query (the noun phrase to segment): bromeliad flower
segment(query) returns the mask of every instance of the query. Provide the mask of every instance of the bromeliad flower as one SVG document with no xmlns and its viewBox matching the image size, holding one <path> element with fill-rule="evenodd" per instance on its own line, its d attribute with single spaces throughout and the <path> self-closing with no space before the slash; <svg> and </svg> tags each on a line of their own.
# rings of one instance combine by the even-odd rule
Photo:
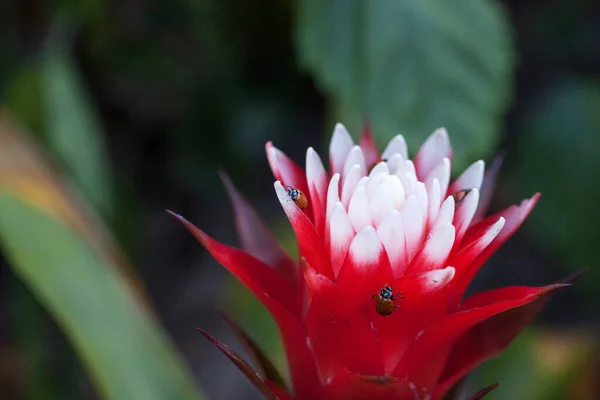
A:
<svg viewBox="0 0 600 400">
<path fill-rule="evenodd" d="M 289 258 L 249 204 L 225 177 L 224 181 L 234 206 L 237 226 L 244 251 L 221 244 L 181 217 L 175 215 L 218 260 L 253 292 L 276 320 L 284 343 L 294 391 L 290 394 L 264 357 L 253 347 L 264 373 L 256 373 L 228 347 L 205 332 L 257 385 L 267 397 L 274 399 L 440 399 L 457 381 L 478 364 L 501 351 L 536 314 L 541 306 L 540 298 L 565 285 L 557 284 L 538 288 L 517 286 L 488 291 L 463 299 L 467 287 L 486 259 L 504 243 L 520 225 L 538 200 L 538 195 L 484 219 L 483 212 L 489 200 L 493 173 L 484 174 L 484 161 L 476 161 L 451 184 L 451 149 L 445 129 L 437 129 L 422 146 L 413 161 L 409 160 L 405 141 L 401 135 L 394 137 L 380 156 L 367 128 L 356 146 L 344 126 L 337 124 L 330 145 L 330 176 L 314 149 L 308 148 L 305 171 L 269 142 L 266 146 L 268 161 L 277 180 L 274 185 L 277 196 L 295 232 L 300 256 L 297 263 Z"/>
</svg>

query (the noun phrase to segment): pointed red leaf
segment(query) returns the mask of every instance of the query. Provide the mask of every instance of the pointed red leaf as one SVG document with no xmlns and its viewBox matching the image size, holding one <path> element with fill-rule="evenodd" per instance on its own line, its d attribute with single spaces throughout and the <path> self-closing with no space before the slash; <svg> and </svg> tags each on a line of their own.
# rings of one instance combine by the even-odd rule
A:
<svg viewBox="0 0 600 400">
<path fill-rule="evenodd" d="M 284 274 L 293 282 L 296 280 L 296 265 L 283 249 L 281 245 L 273 235 L 265 222 L 261 219 L 252 206 L 235 187 L 226 173 L 220 172 L 220 177 L 227 191 L 233 207 L 234 211 L 236 227 L 239 235 L 242 248 L 248 253 L 270 266 L 279 270 Z"/>
<path fill-rule="evenodd" d="M 354 299 L 343 292 L 342 288 L 330 280 L 314 271 L 308 264 L 305 268 L 305 278 L 312 293 L 312 301 L 306 317 L 305 324 L 312 348 L 318 364 L 321 378 L 325 381 L 332 379 L 341 370 L 346 368 L 352 371 L 381 375 L 383 374 L 380 350 L 370 324 Z M 355 348 L 359 342 L 361 347 L 360 352 Z"/>
<path fill-rule="evenodd" d="M 168 211 L 173 216 L 181 222 L 204 246 L 213 256 L 219 262 L 233 274 L 268 308 L 273 301 L 280 303 L 294 315 L 300 315 L 300 299 L 293 286 L 277 271 L 250 255 L 241 250 L 223 244 L 213 239 L 204 232 L 178 214 Z"/>
<path fill-rule="evenodd" d="M 418 399 L 419 394 L 415 388 L 410 388 L 406 381 L 390 376 L 366 375 L 362 375 L 342 370 L 323 390 L 320 399 L 341 399 L 366 400 Z"/>
<path fill-rule="evenodd" d="M 455 265 L 459 274 L 469 269 L 471 265 L 482 252 L 493 242 L 503 229 L 506 222 L 503 217 L 499 217 L 494 223 L 478 229 L 476 233 L 471 233 L 467 239 L 459 246 L 458 251 L 450 256 L 448 260 L 449 265 Z"/>
<path fill-rule="evenodd" d="M 273 316 L 278 326 L 282 340 L 286 355 L 294 389 L 295 397 L 301 399 L 308 399 L 315 398 L 314 394 L 320 386 L 321 382 L 318 373 L 312 348 L 309 345 L 305 328 L 302 323 L 298 319 L 276 303 L 269 311 Z"/>
<path fill-rule="evenodd" d="M 480 233 L 497 223 L 501 216 L 506 220 L 501 230 L 488 246 L 485 247 L 473 262 L 467 263 L 464 262 L 452 264 L 457 268 L 457 277 L 452 284 L 452 293 L 449 301 L 451 305 L 457 305 L 460 301 L 473 278 L 480 268 L 495 251 L 510 238 L 513 234 L 520 226 L 529 214 L 539 199 L 540 194 L 536 193 L 532 198 L 524 200 L 519 206 L 512 206 L 504 210 L 484 219 L 469 229 L 466 234 L 464 239 L 464 243 L 470 243 L 474 237 L 482 234 Z"/>
<path fill-rule="evenodd" d="M 527 300 L 529 299 L 534 300 L 542 296 L 559 289 L 570 286 L 570 283 L 562 283 L 562 282 L 541 287 L 517 286 L 510 286 L 478 293 L 467 298 L 461 305 L 459 312 L 468 310 L 497 304 L 501 302 Z"/>
<path fill-rule="evenodd" d="M 394 293 L 402 292 L 401 296 L 396 297 L 395 304 L 399 307 L 391 315 L 383 316 L 378 314 L 375 307 L 375 300 L 371 299 L 366 311 L 367 315 L 371 320 L 378 339 L 382 352 L 385 373 L 390 374 L 419 331 L 424 329 L 435 320 L 442 318 L 446 315 L 446 293 L 444 289 L 454 276 L 454 267 L 447 268 L 399 278 L 389 283 Z"/>
<path fill-rule="evenodd" d="M 572 283 L 580 277 L 586 272 L 587 272 L 587 268 L 583 268 L 583 269 L 578 270 L 570 274 L 566 277 L 558 281 L 557 283 L 561 284 L 570 284 Z"/>
<path fill-rule="evenodd" d="M 501 313 L 475 325 L 462 335 L 454 345 L 436 391 L 440 396 L 448 390 L 459 380 L 479 364 L 503 351 L 522 330 L 527 325 L 536 317 L 548 297 L 545 297 L 519 307 Z M 486 306 L 509 299 L 526 298 L 538 296 L 540 289 L 536 288 L 520 286 L 514 286 L 483 292 L 466 299 L 461 308 L 468 309 Z"/>
<path fill-rule="evenodd" d="M 442 369 L 455 341 L 472 327 L 497 315 L 529 304 L 541 297 L 568 285 L 562 284 L 556 284 L 538 288 L 527 288 L 532 290 L 526 293 L 508 287 L 500 297 L 498 293 L 483 292 L 468 303 L 477 306 L 468 308 L 466 306 L 460 311 L 432 324 L 420 335 L 416 338 L 413 344 L 406 352 L 393 374 L 395 376 L 407 377 L 408 381 L 417 386 L 429 390 L 435 385 L 442 373 Z"/>
<path fill-rule="evenodd" d="M 484 388 L 474 394 L 467 399 L 469 400 L 480 400 L 486 395 L 499 386 L 499 383 L 495 383 Z"/>
<path fill-rule="evenodd" d="M 232 329 L 243 346 L 247 353 L 259 370 L 261 377 L 263 377 L 265 381 L 271 381 L 280 387 L 286 389 L 286 383 L 282 376 L 274 365 L 264 352 L 260 348 L 256 342 L 238 325 L 229 317 L 225 313 L 221 313 L 222 316 Z"/>
<path fill-rule="evenodd" d="M 280 400 L 279 396 L 273 393 L 270 387 L 248 363 L 232 349 L 224 343 L 204 330 L 199 328 L 196 329 L 201 333 L 232 361 L 249 379 L 269 400 Z"/>
<path fill-rule="evenodd" d="M 320 383 L 311 350 L 307 345 L 305 332 L 299 318 L 301 311 L 299 295 L 295 294 L 291 286 L 279 273 L 243 251 L 224 245 L 214 240 L 182 217 L 174 213 L 169 212 L 175 217 L 210 251 L 213 256 L 227 268 L 257 297 L 273 316 L 280 330 L 291 374 L 293 378 L 294 390 L 298 397 L 311 398 L 311 394 Z"/>
<path fill-rule="evenodd" d="M 324 246 L 323 240 L 308 217 L 301 211 L 287 193 L 278 180 L 274 185 L 277 196 L 294 230 L 297 239 L 300 255 L 306 258 L 307 262 L 319 273 L 331 278 L 333 277 L 333 273 L 328 255 Z"/>
<path fill-rule="evenodd" d="M 341 268 L 336 281 L 346 295 L 354 299 L 363 309 L 372 306 L 372 300 L 371 295 L 378 292 L 381 287 L 392 282 L 393 276 L 388 257 L 376 231 L 373 227 L 369 226 L 359 232 L 353 239 L 351 243 L 345 260 Z"/>
</svg>

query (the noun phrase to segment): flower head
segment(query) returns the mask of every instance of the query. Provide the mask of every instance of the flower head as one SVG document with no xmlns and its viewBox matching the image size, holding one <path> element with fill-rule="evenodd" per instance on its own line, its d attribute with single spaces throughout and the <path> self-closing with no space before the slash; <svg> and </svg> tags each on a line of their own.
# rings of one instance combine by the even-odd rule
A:
<svg viewBox="0 0 600 400">
<path fill-rule="evenodd" d="M 250 289 L 275 318 L 282 336 L 293 382 L 293 396 L 266 378 L 247 372 L 268 397 L 306 399 L 440 399 L 452 385 L 478 364 L 501 351 L 536 314 L 541 306 L 537 299 L 564 285 L 558 284 L 538 288 L 515 286 L 483 292 L 463 300 L 463 296 L 473 277 L 489 256 L 513 234 L 537 202 L 539 195 L 484 218 L 494 171 L 484 174 L 484 161 L 476 161 L 451 183 L 451 147 L 445 129 L 437 129 L 426 141 L 411 162 L 404 138 L 398 134 L 380 155 L 367 127 L 357 146 L 342 124 L 337 124 L 329 148 L 330 174 L 313 148 L 307 150 L 305 171 L 269 142 L 266 146 L 268 160 L 275 177 L 275 192 L 294 230 L 299 246 L 298 263 L 289 258 L 248 203 L 225 177 L 225 183 L 233 203 L 243 251 L 219 243 L 181 217 L 177 216 L 217 259 Z"/>
</svg>

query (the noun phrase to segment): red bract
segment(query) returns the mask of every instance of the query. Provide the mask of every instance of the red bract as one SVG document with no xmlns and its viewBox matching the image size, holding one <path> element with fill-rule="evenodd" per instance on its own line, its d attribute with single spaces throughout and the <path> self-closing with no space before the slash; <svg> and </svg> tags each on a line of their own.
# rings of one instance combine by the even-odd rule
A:
<svg viewBox="0 0 600 400">
<path fill-rule="evenodd" d="M 481 204 L 489 202 L 492 176 L 484 174 L 484 162 L 475 162 L 451 184 L 451 149 L 446 131 L 438 128 L 424 144 L 413 161 L 409 160 L 404 139 L 399 135 L 392 139 L 380 156 L 367 128 L 357 147 L 343 125 L 337 124 L 330 145 L 330 175 L 312 147 L 307 152 L 305 171 L 269 142 L 266 147 L 268 160 L 276 179 L 275 192 L 296 234 L 300 256 L 297 263 L 289 258 L 250 205 L 225 177 L 224 181 L 233 203 L 243 251 L 221 244 L 181 217 L 176 215 L 215 258 L 249 288 L 276 319 L 284 343 L 293 385 L 292 393 L 287 392 L 277 374 L 257 373 L 228 347 L 204 332 L 223 351 L 233 360 L 269 398 L 407 400 L 440 399 L 454 384 L 479 363 L 503 350 L 522 328 L 536 315 L 541 305 L 537 300 L 565 284 L 558 284 L 541 287 L 510 287 L 484 292 L 461 300 L 473 277 L 488 257 L 514 233 L 537 202 L 539 195 L 484 219 Z M 288 186 L 300 190 L 309 200 L 307 207 L 301 210 L 288 192 Z M 255 346 L 251 344 L 250 351 L 261 364 L 268 364 Z"/>
</svg>

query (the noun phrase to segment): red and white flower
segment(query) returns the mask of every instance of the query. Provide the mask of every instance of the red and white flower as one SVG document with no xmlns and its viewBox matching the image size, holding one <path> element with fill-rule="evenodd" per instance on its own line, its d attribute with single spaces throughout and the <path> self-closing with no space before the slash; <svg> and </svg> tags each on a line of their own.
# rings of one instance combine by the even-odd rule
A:
<svg viewBox="0 0 600 400">
<path fill-rule="evenodd" d="M 243 251 L 221 244 L 181 217 L 175 214 L 212 254 L 219 261 L 253 292 L 276 320 L 285 346 L 293 387 L 290 393 L 272 372 L 256 373 L 228 347 L 205 332 L 250 378 L 271 399 L 440 399 L 457 381 L 478 364 L 501 351 L 537 313 L 543 303 L 537 299 L 565 285 L 557 284 L 537 288 L 516 286 L 488 291 L 463 299 L 466 289 L 481 266 L 517 229 L 538 201 L 539 194 L 493 215 L 484 217 L 494 172 L 484 174 L 484 161 L 476 161 L 451 183 L 451 147 L 445 129 L 438 129 L 429 137 L 411 162 L 403 136 L 394 137 L 380 156 L 367 127 L 356 146 L 344 126 L 337 124 L 330 145 L 330 174 L 313 148 L 307 150 L 305 171 L 269 142 L 266 146 L 268 160 L 275 177 L 275 192 L 296 234 L 300 256 L 298 262 L 291 260 L 250 205 L 225 177 L 225 183 L 233 204 Z M 385 285 L 402 294 L 393 300 L 396 309 L 386 316 L 377 312 L 378 293 Z M 301 210 L 285 189 L 289 186 L 298 189 L 308 197 L 308 206 Z"/>
</svg>

